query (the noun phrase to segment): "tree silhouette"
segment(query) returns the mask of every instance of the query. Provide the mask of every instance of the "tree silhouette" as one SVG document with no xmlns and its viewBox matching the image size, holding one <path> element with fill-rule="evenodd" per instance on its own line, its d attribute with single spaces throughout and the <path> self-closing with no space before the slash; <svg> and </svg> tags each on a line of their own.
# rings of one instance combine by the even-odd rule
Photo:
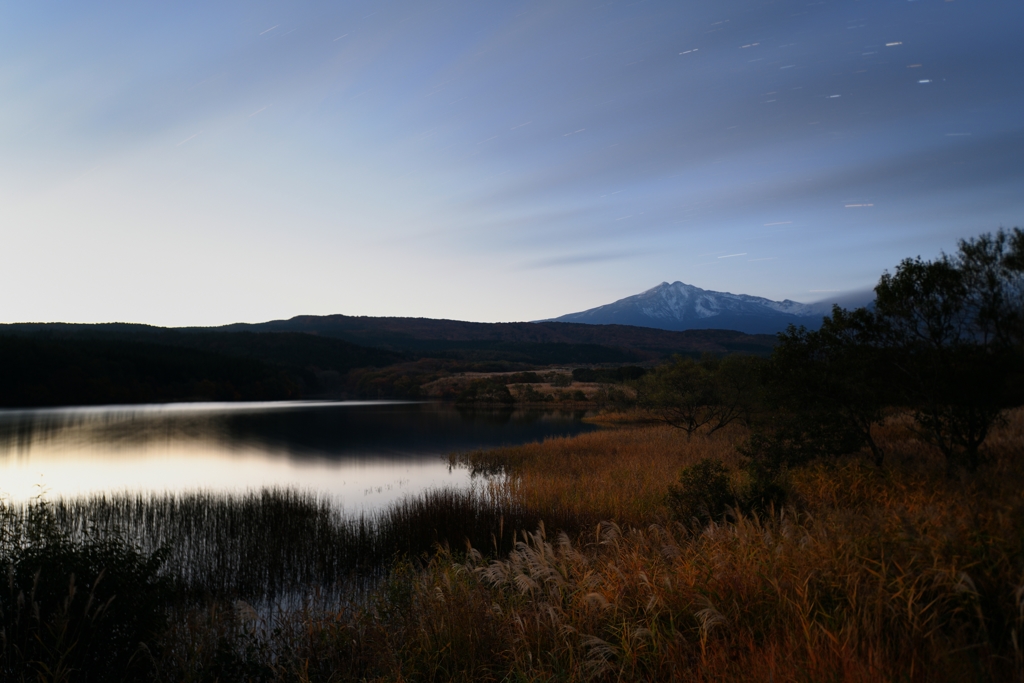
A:
<svg viewBox="0 0 1024 683">
<path fill-rule="evenodd" d="M 884 273 L 876 289 L 875 307 L 868 327 L 877 347 L 885 351 L 903 400 L 912 408 L 921 432 L 941 449 L 951 468 L 962 465 L 973 471 L 980 463 L 980 447 L 1005 408 L 1020 403 L 1022 344 L 1022 304 L 1024 297 L 1024 233 L 1016 227 L 1010 232 L 1003 231 L 960 242 L 958 252 L 929 261 L 919 258 L 903 260 L 893 273 Z"/>
</svg>

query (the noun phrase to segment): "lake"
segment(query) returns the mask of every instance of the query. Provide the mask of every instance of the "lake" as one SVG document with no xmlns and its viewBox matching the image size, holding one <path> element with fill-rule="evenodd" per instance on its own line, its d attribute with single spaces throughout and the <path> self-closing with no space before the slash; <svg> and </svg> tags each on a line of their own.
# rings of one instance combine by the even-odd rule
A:
<svg viewBox="0 0 1024 683">
<path fill-rule="evenodd" d="M 589 431 L 594 427 L 582 422 L 583 412 L 523 411 L 465 411 L 443 403 L 361 402 L 184 403 L 176 404 L 84 407 L 0 411 L 0 494 L 10 501 L 23 501 L 44 492 L 48 499 L 103 493 L 172 493 L 198 491 L 233 493 L 268 487 L 297 488 L 328 496 L 349 510 L 377 510 L 400 498 L 432 488 L 469 486 L 468 472 L 449 468 L 445 456 L 452 452 L 524 443 Z"/>
</svg>

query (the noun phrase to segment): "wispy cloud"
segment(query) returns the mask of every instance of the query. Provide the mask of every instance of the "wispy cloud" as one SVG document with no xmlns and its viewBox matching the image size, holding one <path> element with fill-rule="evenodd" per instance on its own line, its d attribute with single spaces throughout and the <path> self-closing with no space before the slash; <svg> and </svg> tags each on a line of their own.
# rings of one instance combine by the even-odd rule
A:
<svg viewBox="0 0 1024 683">
<path fill-rule="evenodd" d="M 274 301 L 276 316 L 302 312 L 309 304 L 306 267 L 296 253 L 346 260 L 353 268 L 325 270 L 323 291 L 335 293 L 324 306 L 372 313 L 407 304 L 410 290 L 451 307 L 447 315 L 501 317 L 518 294 L 516 278 L 567 297 L 560 269 L 570 270 L 579 290 L 609 288 L 647 278 L 675 280 L 695 267 L 711 288 L 796 297 L 818 282 L 866 283 L 907 255 L 948 250 L 968 231 L 1016 224 L 1024 213 L 1024 129 L 1020 122 L 1024 92 L 1009 87 L 1024 71 L 1016 22 L 1006 21 L 1004 6 L 957 3 L 866 3 L 856 24 L 885 28 L 884 35 L 860 29 L 849 52 L 834 47 L 852 40 L 843 4 L 673 3 L 632 3 L 607 11 L 583 11 L 579 1 L 523 7 L 455 0 L 428 8 L 415 0 L 396 0 L 378 8 L 350 2 L 319 6 L 271 0 L 241 10 L 199 3 L 151 4 L 129 15 L 101 3 L 84 14 L 55 15 L 29 2 L 6 49 L 23 57 L 0 83 L 0 200 L 19 199 L 18 215 L 35 216 L 17 233 L 23 253 L 53 253 L 60 263 L 99 263 L 105 252 L 78 253 L 73 244 L 137 244 L 135 229 L 152 217 L 154 244 L 179 239 L 183 225 L 201 226 L 205 251 L 193 257 L 218 264 L 208 290 L 227 309 L 263 310 Z M 273 263 L 282 290 L 235 287 L 261 259 Z M 69 193 L 45 204 L 38 199 L 86 170 L 93 200 Z M 112 318 L 122 294 L 93 277 L 80 296 L 109 304 Z M 131 279 L 140 259 L 122 252 L 109 268 L 110 282 Z M 34 277 L 40 265 L 26 262 L 0 275 L 10 288 Z M 347 275 L 363 267 L 387 285 L 356 288 Z M 780 265 L 738 266 L 775 259 L 721 248 L 742 245 L 779 256 Z M 368 234 L 389 244 L 386 260 L 364 249 Z M 47 316 L 48 299 L 31 316 Z"/>
<path fill-rule="evenodd" d="M 594 253 L 572 254 L 540 259 L 528 262 L 523 265 L 522 269 L 541 269 L 565 266 L 584 265 L 594 263 L 623 260 L 636 257 L 644 253 L 639 251 L 608 251 Z"/>
<path fill-rule="evenodd" d="M 200 131 L 184 139 L 177 143 L 176 142 L 176 147 L 179 147 L 187 143 L 195 138 L 200 135 L 202 131 Z"/>
</svg>

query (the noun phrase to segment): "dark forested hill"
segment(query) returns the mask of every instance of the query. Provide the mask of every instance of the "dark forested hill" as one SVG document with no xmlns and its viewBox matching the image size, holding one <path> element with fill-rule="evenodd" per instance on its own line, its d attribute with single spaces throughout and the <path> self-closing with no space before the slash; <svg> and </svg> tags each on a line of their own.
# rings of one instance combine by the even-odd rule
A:
<svg viewBox="0 0 1024 683">
<path fill-rule="evenodd" d="M 703 353 L 770 353 L 775 337 L 722 330 L 667 331 L 641 327 L 555 323 L 478 323 L 417 318 L 375 318 L 340 316 L 301 316 L 289 320 L 208 328 L 167 328 L 125 323 L 94 324 L 34 323 L 0 325 L 0 406 L 17 406 L 189 400 L 251 400 L 327 396 L 344 397 L 369 396 L 416 397 L 421 384 L 455 372 L 524 370 L 552 365 L 603 366 L 656 362 L 676 353 L 697 356 Z"/>
<path fill-rule="evenodd" d="M 379 368 L 405 360 L 405 355 L 388 350 L 363 347 L 341 340 L 298 333 L 258 334 L 253 332 L 185 331 L 151 326 L 115 323 L 94 325 L 46 324 L 0 325 L 0 407 L 192 400 L 270 400 L 306 397 L 340 390 L 345 375 L 355 368 Z"/>
<path fill-rule="evenodd" d="M 499 342 L 505 345 L 556 344 L 591 345 L 619 349 L 633 355 L 634 359 L 657 359 L 676 353 L 690 354 L 742 352 L 768 354 L 775 345 L 775 336 L 714 329 L 674 331 L 624 325 L 598 325 L 550 322 L 478 323 L 442 319 L 330 315 L 326 316 L 299 316 L 289 319 L 256 324 L 234 324 L 215 329 L 230 331 L 281 332 L 300 332 L 345 340 L 358 344 L 409 352 L 433 353 L 472 347 L 471 342 Z M 588 362 L 617 362 L 593 360 Z"/>
<path fill-rule="evenodd" d="M 299 398 L 300 385 L 280 369 L 259 361 L 192 349 L 131 341 L 104 339 L 43 339 L 30 337 L 0 336 L 0 407 L 108 404 L 200 400 L 277 400 Z"/>
<path fill-rule="evenodd" d="M 260 334 L 242 331 L 220 331 L 224 328 L 165 328 L 147 325 L 116 323 L 97 324 L 24 323 L 0 326 L 0 335 L 15 335 L 47 340 L 82 341 L 116 340 L 124 342 L 136 342 L 194 349 L 247 358 L 296 369 L 314 368 L 344 372 L 357 367 L 377 367 L 389 365 L 403 359 L 403 355 L 389 350 L 369 348 L 338 339 L 299 333 Z"/>
</svg>

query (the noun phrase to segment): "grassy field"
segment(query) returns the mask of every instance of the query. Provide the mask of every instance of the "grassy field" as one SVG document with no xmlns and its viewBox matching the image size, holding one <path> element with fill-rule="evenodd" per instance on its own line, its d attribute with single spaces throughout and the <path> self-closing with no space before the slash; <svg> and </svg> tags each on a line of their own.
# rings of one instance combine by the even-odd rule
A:
<svg viewBox="0 0 1024 683">
<path fill-rule="evenodd" d="M 316 499 L 286 492 L 255 494 L 244 499 L 96 500 L 53 506 L 60 524 L 83 534 L 130 528 L 153 548 L 166 543 L 172 551 L 164 568 L 192 597 L 171 602 L 168 626 L 150 648 L 152 679 L 173 681 L 514 681 L 669 680 L 706 681 L 1024 681 L 1024 410 L 1012 411 L 986 444 L 988 464 L 977 473 L 949 478 L 942 458 L 918 438 L 907 418 L 891 417 L 877 435 L 888 456 L 886 469 L 874 468 L 865 454 L 791 470 L 787 506 L 757 514 L 736 514 L 703 527 L 673 519 L 665 498 L 684 467 L 709 457 L 723 460 L 738 487 L 745 477 L 736 447 L 747 435 L 741 426 L 690 439 L 672 428 L 641 423 L 513 448 L 453 456 L 452 463 L 482 475 L 474 493 L 437 492 L 371 519 L 347 520 Z M 273 606 L 271 586 L 288 599 Z"/>
<path fill-rule="evenodd" d="M 468 456 L 465 460 L 484 471 L 500 467 L 512 474 L 495 492 L 583 524 L 594 519 L 614 520 L 577 537 L 531 535 L 508 560 L 490 564 L 478 562 L 455 574 L 488 597 L 506 649 L 506 670 L 526 678 L 582 680 L 599 670 L 616 679 L 759 680 L 1019 680 L 1023 673 L 1020 652 L 1024 610 L 1024 507 L 1021 496 L 1024 485 L 1024 413 L 1016 411 L 989 442 L 990 467 L 972 478 L 948 479 L 941 458 L 913 436 L 908 420 L 892 419 L 879 436 L 894 464 L 881 471 L 856 458 L 804 468 L 791 473 L 792 506 L 773 515 L 740 517 L 697 531 L 669 521 L 664 499 L 681 466 L 709 456 L 734 464 L 741 431 L 688 441 L 664 427 L 593 433 L 571 439 Z"/>
<path fill-rule="evenodd" d="M 442 553 L 420 571 L 401 574 L 383 590 L 395 592 L 401 610 L 357 610 L 342 622 L 305 617 L 302 622 L 320 637 L 328 630 L 345 632 L 332 645 L 352 642 L 379 654 L 379 665 L 359 669 L 356 676 L 417 680 L 574 680 L 905 681 L 1019 680 L 1024 673 L 1020 653 L 1024 611 L 1024 566 L 1022 562 L 1024 413 L 1016 411 L 989 443 L 990 467 L 969 479 L 948 479 L 941 458 L 916 439 L 908 421 L 893 418 L 879 436 L 893 463 L 880 471 L 857 457 L 792 472 L 792 506 L 771 515 L 738 517 L 698 530 L 670 521 L 664 498 L 681 467 L 710 455 L 734 464 L 742 430 L 688 441 L 673 429 L 654 427 L 610 431 L 468 456 L 459 459 L 482 472 L 506 471 L 490 495 L 544 512 L 570 533 L 536 532 L 522 535 L 514 553 L 490 561 L 473 552 L 465 559 Z M 295 643 L 322 676 L 360 657 L 354 646 L 340 651 L 313 646 L 315 638 Z"/>
</svg>

